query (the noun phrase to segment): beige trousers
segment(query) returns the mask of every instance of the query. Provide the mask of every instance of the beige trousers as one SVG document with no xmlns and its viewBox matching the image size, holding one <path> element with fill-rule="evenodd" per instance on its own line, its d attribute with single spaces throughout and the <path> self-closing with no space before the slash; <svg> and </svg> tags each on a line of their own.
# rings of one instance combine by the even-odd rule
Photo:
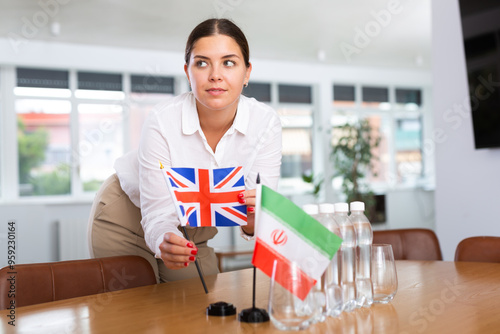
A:
<svg viewBox="0 0 500 334">
<path fill-rule="evenodd" d="M 198 273 L 194 263 L 190 263 L 188 267 L 176 270 L 168 269 L 161 259 L 154 258 L 154 253 L 148 248 L 145 242 L 143 229 L 140 223 L 141 219 L 140 209 L 135 206 L 121 188 L 117 177 L 115 173 L 103 183 L 94 200 L 90 214 L 88 230 L 89 245 L 91 257 L 105 257 L 123 255 L 139 255 L 149 261 L 155 272 L 158 282 L 165 282 L 197 277 Z M 198 248 L 197 258 L 204 276 L 218 273 L 217 260 L 213 248 L 207 246 L 207 241 L 217 235 L 217 227 L 186 227 L 189 239 L 195 243 Z"/>
</svg>

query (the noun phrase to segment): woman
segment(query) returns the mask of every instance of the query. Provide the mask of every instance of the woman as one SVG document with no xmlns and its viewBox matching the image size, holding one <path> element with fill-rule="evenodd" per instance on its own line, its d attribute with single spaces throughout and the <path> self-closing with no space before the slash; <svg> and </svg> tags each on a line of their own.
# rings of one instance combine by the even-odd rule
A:
<svg viewBox="0 0 500 334">
<path fill-rule="evenodd" d="M 141 208 L 141 222 L 145 243 L 157 260 L 159 281 L 181 279 L 196 276 L 196 272 L 190 264 L 198 257 L 205 275 L 217 273 L 216 257 L 206 242 L 218 233 L 215 227 L 205 227 L 187 228 L 191 242 L 185 239 L 179 229 L 179 219 L 158 162 L 168 167 L 191 167 L 208 169 L 243 166 L 246 190 L 238 195 L 238 202 L 247 205 L 248 225 L 242 228 L 242 235 L 247 238 L 253 236 L 255 195 L 255 182 L 258 172 L 262 183 L 276 189 L 280 173 L 281 155 L 281 125 L 276 112 L 266 105 L 241 95 L 242 90 L 248 83 L 252 67 L 249 61 L 248 43 L 242 31 L 231 21 L 224 19 L 210 19 L 199 24 L 191 33 L 186 44 L 184 69 L 192 91 L 176 97 L 153 110 L 144 124 L 140 145 L 137 156 L 139 176 L 139 187 L 134 181 L 132 165 L 137 163 L 132 153 L 116 162 L 115 166 L 121 187 L 132 201 Z M 106 225 L 100 228 L 93 227 L 90 233 L 94 255 L 99 256 L 110 253 L 102 250 L 105 244 L 109 248 L 109 238 L 99 234 L 97 230 L 104 230 L 110 226 L 108 221 L 102 224 L 94 219 L 94 225 Z M 141 242 L 139 254 L 143 256 L 144 244 Z"/>
</svg>

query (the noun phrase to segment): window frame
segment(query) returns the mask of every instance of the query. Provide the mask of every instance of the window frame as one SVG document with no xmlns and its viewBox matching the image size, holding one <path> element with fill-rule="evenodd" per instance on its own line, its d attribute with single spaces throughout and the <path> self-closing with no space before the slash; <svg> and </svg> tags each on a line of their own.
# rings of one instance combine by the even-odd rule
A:
<svg viewBox="0 0 500 334">
<path fill-rule="evenodd" d="M 359 118 L 376 115 L 388 118 L 389 125 L 388 142 L 388 179 L 384 181 L 371 182 L 370 187 L 375 193 L 382 194 L 392 189 L 401 189 L 416 188 L 423 184 L 429 183 L 430 175 L 432 171 L 426 167 L 433 163 L 433 157 L 424 153 L 424 139 L 427 138 L 425 134 L 429 131 L 429 122 L 426 122 L 428 111 L 428 100 L 426 94 L 426 87 L 419 85 L 389 84 L 381 84 L 358 82 L 350 82 L 343 81 L 332 83 L 332 93 L 334 85 L 349 86 L 354 86 L 355 90 L 355 94 L 354 105 L 347 107 L 335 106 L 335 97 L 333 97 L 330 110 L 329 116 L 333 118 L 335 114 L 344 112 Z M 419 118 L 421 127 L 421 156 L 422 170 L 420 175 L 413 184 L 409 183 L 406 184 L 397 182 L 396 139 L 396 130 L 398 120 L 410 119 L 414 119 Z M 377 108 L 371 106 L 363 107 L 363 97 L 362 93 L 363 87 L 376 88 L 388 88 L 388 108 L 385 106 Z M 400 107 L 396 101 L 396 89 L 420 90 L 420 106 L 415 110 L 410 110 Z M 334 192 L 339 193 L 341 190 L 329 182 L 327 185 L 332 187 Z M 331 168 L 335 168 L 335 166 L 330 163 Z"/>
<path fill-rule="evenodd" d="M 123 152 L 128 152 L 130 148 L 130 142 L 128 116 L 130 111 L 131 81 L 131 74 L 126 72 L 112 71 L 108 73 L 122 75 L 122 91 L 124 95 L 124 99 L 90 99 L 77 97 L 75 93 L 78 89 L 78 73 L 83 71 L 76 69 L 61 69 L 54 67 L 46 68 L 49 69 L 69 71 L 69 89 L 71 93 L 69 97 L 63 97 L 59 98 L 27 95 L 17 96 L 13 92 L 17 85 L 16 71 L 19 66 L 0 66 L 0 109 L 12 111 L 0 114 L 0 137 L 3 143 L 16 143 L 12 145 L 0 145 L 0 203 L 9 203 L 13 202 L 24 203 L 42 203 L 49 204 L 81 202 L 85 203 L 92 202 L 96 192 L 87 192 L 83 190 L 83 183 L 79 172 L 80 166 L 79 155 L 74 153 L 78 151 L 80 141 L 78 104 L 118 104 L 122 106 L 122 120 Z M 15 106 L 17 99 L 40 99 L 69 101 L 71 106 L 70 119 L 70 165 L 71 189 L 69 194 L 57 195 L 23 196 L 19 195 L 19 180 L 17 140 L 17 115 Z M 187 90 L 180 82 L 178 75 L 161 75 L 173 79 L 174 95 L 181 94 L 180 90 Z M 133 103 L 142 104 L 150 102 L 146 99 Z M 134 73 L 134 75 L 153 76 L 148 74 Z M 107 73 L 103 71 L 85 71 L 82 72 L 96 72 Z"/>
<path fill-rule="evenodd" d="M 390 110 L 382 111 L 390 114 L 392 137 L 395 133 L 395 123 L 398 118 L 404 118 L 411 113 L 421 118 L 423 142 L 432 137 L 432 119 L 429 106 L 431 85 L 423 80 L 417 78 L 401 84 L 387 84 L 387 82 L 398 82 L 397 78 L 376 82 L 370 82 L 343 80 L 336 81 L 326 78 L 317 81 L 312 77 L 302 82 L 294 82 L 283 79 L 274 79 L 256 76 L 255 82 L 270 84 L 271 94 L 271 101 L 266 103 L 276 110 L 285 107 L 307 108 L 311 110 L 312 124 L 310 128 L 311 132 L 312 168 L 315 172 L 324 171 L 327 178 L 332 167 L 329 158 L 330 143 L 329 128 L 329 120 L 335 109 L 353 110 L 361 106 L 361 89 L 362 85 L 389 88 L 389 102 L 392 106 Z M 19 197 L 18 192 L 18 160 L 17 145 L 2 144 L 0 148 L 0 202 L 43 203 L 92 202 L 94 194 L 90 192 L 84 193 L 76 164 L 72 164 L 72 187 L 71 194 L 66 196 L 51 196 Z M 0 109 L 5 110 L 15 110 L 15 97 L 12 90 L 16 85 L 16 65 L 1 65 L 0 70 Z M 378 184 L 373 189 L 378 192 L 382 192 L 393 189 L 423 186 L 427 189 L 433 189 L 433 173 L 434 151 L 424 147 L 422 155 L 423 172 L 418 184 L 410 185 Z M 279 84 L 306 86 L 311 86 L 312 104 L 279 103 L 278 88 Z M 77 76 L 78 68 L 70 68 L 69 73 L 72 111 L 70 124 L 72 147 L 78 147 L 79 137 L 77 105 L 85 100 L 75 97 L 77 85 Z M 401 108 L 395 108 L 395 89 L 417 89 L 421 90 L 422 103 L 418 111 L 408 111 Z M 109 72 L 122 74 L 124 98 L 123 120 L 124 152 L 130 151 L 129 135 L 130 131 L 127 121 L 130 114 L 130 105 L 126 103 L 131 93 L 131 74 L 125 71 L 113 70 Z M 341 85 L 355 85 L 356 104 L 353 108 L 338 107 L 333 106 L 333 85 L 337 83 Z M 16 112 L 1 112 L 0 117 L 0 137 L 3 143 L 11 143 L 16 137 Z M 161 74 L 174 78 L 174 96 L 190 90 L 182 74 Z M 339 192 L 333 190 L 329 182 L 325 182 L 319 198 L 335 196 Z M 303 195 L 312 190 L 312 185 L 306 189 L 284 190 L 284 194 Z M 380 113 L 379 109 L 365 108 L 357 113 Z M 395 149 L 391 147 L 391 166 L 395 165 Z M 110 103 L 109 100 L 92 100 L 92 103 Z M 135 101 L 147 104 L 147 100 Z M 428 143 L 422 142 L 423 147 Z"/>
<path fill-rule="evenodd" d="M 316 84 L 308 82 L 304 82 L 298 83 L 273 80 L 266 81 L 264 80 L 255 80 L 256 83 L 261 84 L 270 84 L 271 101 L 260 101 L 272 107 L 277 112 L 281 109 L 309 109 L 311 112 L 311 126 L 291 126 L 290 129 L 307 129 L 311 131 L 311 167 L 312 171 L 317 170 L 323 163 L 314 158 L 320 154 L 314 152 L 319 152 L 319 145 L 317 145 L 315 130 L 318 117 L 318 97 Z M 283 178 L 280 174 L 279 191 L 286 196 L 302 195 L 310 193 L 313 189 L 313 185 L 305 182 L 297 177 L 293 178 Z M 311 103 L 280 102 L 279 93 L 279 86 L 298 86 L 302 88 L 306 87 L 310 88 L 311 97 Z M 283 125 L 283 119 L 280 117 L 283 129 L 288 128 Z M 252 85 L 252 81 L 251 79 L 248 86 Z"/>
</svg>

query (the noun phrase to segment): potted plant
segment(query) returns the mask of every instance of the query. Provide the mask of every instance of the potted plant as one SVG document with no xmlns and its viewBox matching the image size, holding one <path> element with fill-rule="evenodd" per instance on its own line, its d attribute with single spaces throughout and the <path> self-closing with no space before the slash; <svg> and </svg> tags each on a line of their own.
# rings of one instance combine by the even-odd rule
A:
<svg viewBox="0 0 500 334">
<path fill-rule="evenodd" d="M 376 176 L 373 162 L 379 158 L 374 155 L 375 149 L 380 145 L 380 136 L 375 134 L 368 120 L 363 119 L 353 123 L 348 123 L 333 128 L 333 134 L 332 149 L 330 157 L 335 170 L 333 177 L 342 177 L 342 183 L 341 189 L 346 198 L 346 202 L 361 201 L 365 203 L 365 213 L 372 222 L 375 215 L 375 196 L 365 178 L 369 172 Z"/>
</svg>

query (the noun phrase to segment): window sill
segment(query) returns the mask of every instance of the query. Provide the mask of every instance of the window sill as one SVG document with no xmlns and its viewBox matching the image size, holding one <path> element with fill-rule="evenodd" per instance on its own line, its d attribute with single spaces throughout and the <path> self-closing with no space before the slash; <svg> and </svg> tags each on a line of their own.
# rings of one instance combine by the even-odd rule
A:
<svg viewBox="0 0 500 334">
<path fill-rule="evenodd" d="M 92 193 L 79 196 L 51 196 L 29 197 L 23 197 L 12 199 L 0 199 L 0 206 L 13 206 L 36 205 L 63 205 L 86 204 L 92 204 L 92 203 L 96 194 Z"/>
</svg>

